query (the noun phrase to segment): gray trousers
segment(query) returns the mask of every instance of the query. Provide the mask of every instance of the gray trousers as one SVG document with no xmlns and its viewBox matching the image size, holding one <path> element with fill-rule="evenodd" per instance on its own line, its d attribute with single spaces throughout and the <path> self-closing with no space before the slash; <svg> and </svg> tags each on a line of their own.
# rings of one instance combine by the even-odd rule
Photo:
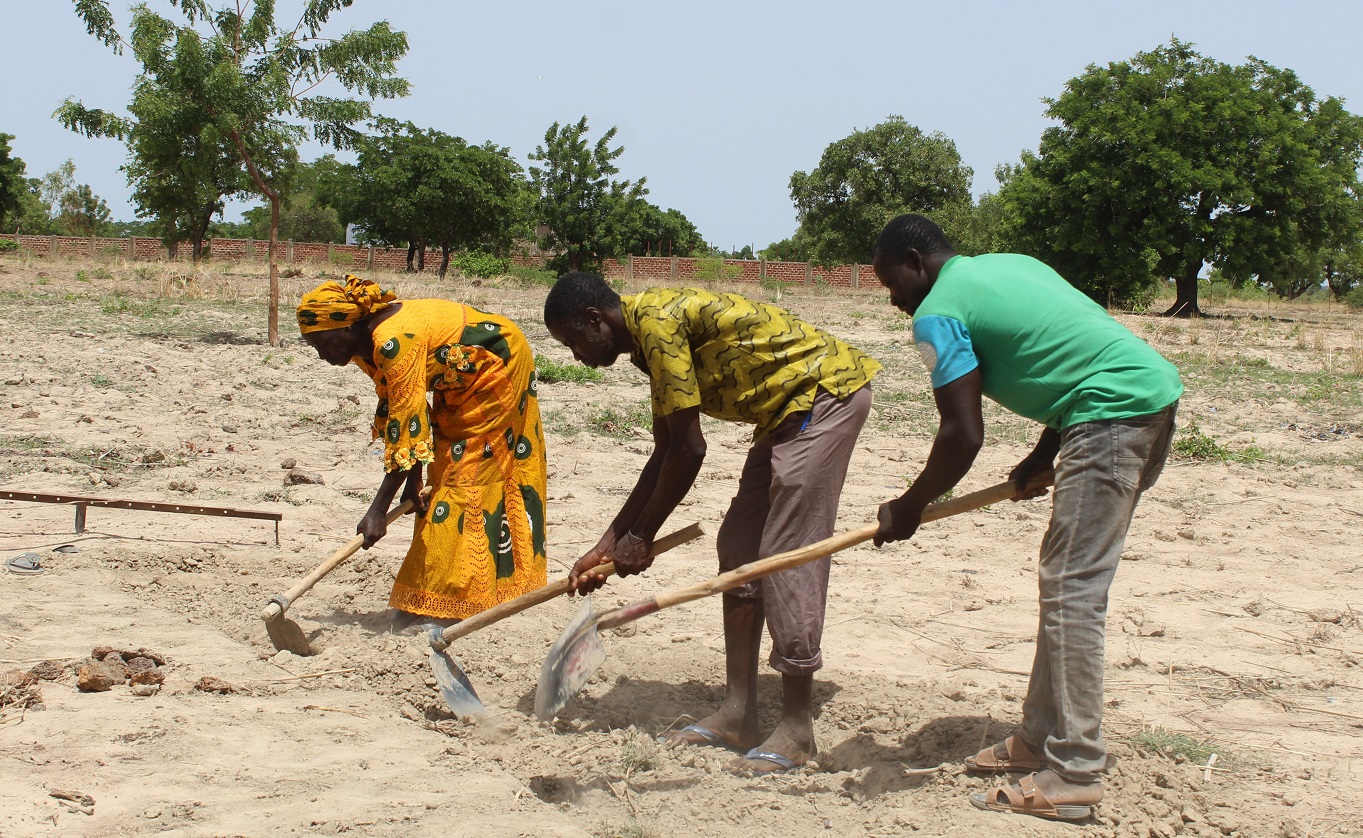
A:
<svg viewBox="0 0 1363 838">
<path fill-rule="evenodd" d="M 1084 423 L 1064 429 L 1057 467 L 1051 521 L 1041 547 L 1039 571 L 1040 611 L 1036 652 L 1023 712 L 1022 737 L 1045 762 L 1071 783 L 1096 783 L 1107 759 L 1102 732 L 1105 625 L 1109 591 L 1134 511 L 1143 492 L 1155 484 L 1164 466 L 1173 440 L 1177 402 L 1158 412 L 1134 418 Z"/>
<path fill-rule="evenodd" d="M 820 389 L 811 412 L 792 415 L 750 449 L 739 483 L 716 539 L 720 570 L 727 571 L 756 560 L 817 542 L 833 535 L 841 491 L 857 438 L 869 412 L 873 395 L 869 383 L 841 401 Z M 810 675 L 822 666 L 821 644 L 831 559 L 825 558 L 767 576 L 726 592 L 729 596 L 763 600 L 766 624 L 774 642 L 769 665 L 785 675 Z"/>
</svg>

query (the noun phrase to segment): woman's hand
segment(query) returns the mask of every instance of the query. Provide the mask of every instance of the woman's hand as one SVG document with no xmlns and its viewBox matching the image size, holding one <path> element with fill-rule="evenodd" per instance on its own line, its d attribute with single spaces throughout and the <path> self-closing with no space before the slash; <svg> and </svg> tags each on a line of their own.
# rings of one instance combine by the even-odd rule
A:
<svg viewBox="0 0 1363 838">
<path fill-rule="evenodd" d="M 400 501 L 411 501 L 413 505 L 413 510 L 418 516 L 423 515 L 428 511 L 429 506 L 428 495 L 423 495 L 422 464 L 418 462 L 409 470 Z"/>
<path fill-rule="evenodd" d="M 356 527 L 357 534 L 363 535 L 362 549 L 368 550 L 387 533 L 386 513 L 381 509 L 376 510 L 372 506 Z"/>
</svg>

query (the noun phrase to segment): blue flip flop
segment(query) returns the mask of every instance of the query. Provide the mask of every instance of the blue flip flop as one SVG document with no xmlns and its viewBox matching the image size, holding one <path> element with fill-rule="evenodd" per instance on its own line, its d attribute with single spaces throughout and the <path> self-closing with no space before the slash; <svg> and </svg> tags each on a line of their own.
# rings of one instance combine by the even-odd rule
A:
<svg viewBox="0 0 1363 838">
<path fill-rule="evenodd" d="M 793 760 L 780 754 L 762 751 L 757 748 L 753 748 L 742 757 L 747 760 L 760 760 L 772 763 L 780 767 L 770 770 L 743 769 L 738 773 L 753 777 L 761 777 L 793 773 L 800 768 Z"/>
<path fill-rule="evenodd" d="M 37 553 L 28 552 L 7 559 L 4 564 L 7 571 L 17 575 L 38 575 L 44 573 L 45 569 L 41 562 L 41 558 Z"/>
<path fill-rule="evenodd" d="M 709 745 L 735 751 L 741 750 L 729 743 L 716 733 L 698 724 L 691 724 L 682 728 L 678 733 L 694 733 L 702 738 L 704 742 L 688 742 L 683 744 L 702 745 Z M 656 737 L 659 744 L 668 745 L 667 733 Z"/>
</svg>

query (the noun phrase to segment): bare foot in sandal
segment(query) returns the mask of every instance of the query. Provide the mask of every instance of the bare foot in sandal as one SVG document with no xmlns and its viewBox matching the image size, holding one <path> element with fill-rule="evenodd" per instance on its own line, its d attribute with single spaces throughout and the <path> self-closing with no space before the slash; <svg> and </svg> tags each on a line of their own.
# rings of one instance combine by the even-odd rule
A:
<svg viewBox="0 0 1363 838">
<path fill-rule="evenodd" d="M 985 792 L 970 795 L 971 804 L 978 808 L 1001 812 L 1029 815 L 1053 820 L 1074 821 L 1087 819 L 1092 815 L 1093 807 L 1103 799 L 1103 783 L 1077 784 L 1066 781 L 1053 771 L 1046 770 L 1022 777 L 1016 783 L 1003 785 Z"/>
</svg>

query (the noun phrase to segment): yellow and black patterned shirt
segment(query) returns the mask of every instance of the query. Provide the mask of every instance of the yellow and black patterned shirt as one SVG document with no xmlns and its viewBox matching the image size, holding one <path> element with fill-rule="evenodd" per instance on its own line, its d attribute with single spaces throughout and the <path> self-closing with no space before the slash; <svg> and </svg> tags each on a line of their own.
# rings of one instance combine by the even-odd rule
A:
<svg viewBox="0 0 1363 838">
<path fill-rule="evenodd" d="M 811 409 L 819 387 L 841 400 L 869 382 L 882 366 L 868 355 L 781 309 L 734 294 L 685 288 L 681 289 L 648 289 L 636 295 L 621 297 L 622 315 L 633 340 L 632 363 L 650 377 L 652 410 L 659 417 L 696 405 L 707 415 L 724 420 L 756 424 L 754 439 L 761 439 L 790 414 Z"/>
</svg>

